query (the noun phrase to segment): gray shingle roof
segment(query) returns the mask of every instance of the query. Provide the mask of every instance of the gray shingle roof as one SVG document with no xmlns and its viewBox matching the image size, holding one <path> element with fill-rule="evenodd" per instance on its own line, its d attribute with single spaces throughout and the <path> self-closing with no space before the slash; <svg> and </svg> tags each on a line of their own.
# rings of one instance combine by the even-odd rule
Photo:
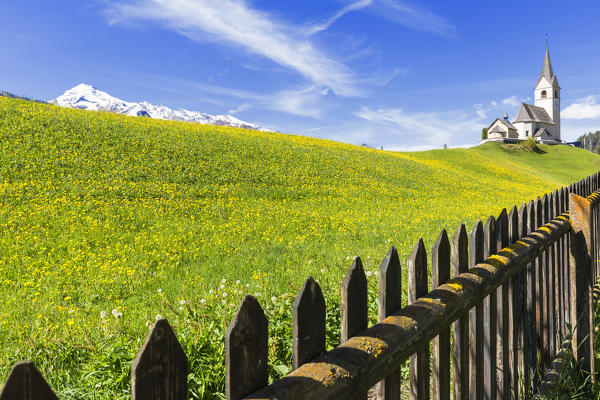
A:
<svg viewBox="0 0 600 400">
<path fill-rule="evenodd" d="M 491 130 L 490 129 L 488 133 L 505 133 L 506 131 L 507 130 L 503 129 L 498 125 L 494 126 Z"/>
<path fill-rule="evenodd" d="M 499 121 L 507 128 L 516 130 L 516 128 L 513 124 L 506 120 L 499 118 L 498 118 L 492 122 L 488 128 L 488 129 L 498 121 Z M 498 132 L 505 132 L 508 130 L 503 130 L 496 126 L 489 131 L 489 133 Z"/>
<path fill-rule="evenodd" d="M 514 125 L 507 120 L 501 119 L 498 120 L 507 127 L 507 128 L 516 130 L 516 126 L 515 128 Z"/>
<path fill-rule="evenodd" d="M 542 122 L 550 124 L 554 124 L 554 121 L 550 117 L 544 108 L 528 104 L 522 103 L 517 114 L 516 119 L 512 122 Z"/>
<path fill-rule="evenodd" d="M 540 128 L 535 132 L 533 136 L 536 137 L 543 137 L 544 133 L 547 136 L 551 136 L 551 135 L 547 130 L 546 128 Z"/>
</svg>

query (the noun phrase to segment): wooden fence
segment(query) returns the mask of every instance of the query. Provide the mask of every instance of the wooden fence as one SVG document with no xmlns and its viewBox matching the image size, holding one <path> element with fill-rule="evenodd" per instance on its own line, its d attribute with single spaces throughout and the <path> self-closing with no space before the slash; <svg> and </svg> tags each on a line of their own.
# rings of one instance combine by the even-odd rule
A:
<svg viewBox="0 0 600 400">
<path fill-rule="evenodd" d="M 268 322 L 258 301 L 252 296 L 245 296 L 225 335 L 227 399 L 365 399 L 370 388 L 376 385 L 379 399 L 400 399 L 401 380 L 400 369 L 409 359 L 409 399 L 504 399 L 529 397 L 536 392 L 566 337 L 583 372 L 594 374 L 592 306 L 592 282 L 596 282 L 599 274 L 600 243 L 598 231 L 600 224 L 600 172 L 576 183 L 489 218 L 485 223 L 478 222 L 469 233 L 462 223 L 450 237 L 443 229 L 432 248 L 431 283 L 428 279 L 427 253 L 422 239 L 417 242 L 406 263 L 408 282 L 408 305 L 402 305 L 402 267 L 396 250 L 392 248 L 382 262 L 379 275 L 379 323 L 368 328 L 367 280 L 359 257 L 355 259 L 341 286 L 341 345 L 325 353 L 325 301 L 318 283 L 309 276 L 293 304 L 293 372 L 268 386 Z M 187 359 L 170 325 L 165 319 L 157 321 L 131 366 L 131 395 L 134 400 L 187 399 Z M 32 362 L 21 362 L 14 366 L 0 393 L 0 400 L 17 399 L 37 400 L 57 398 Z"/>
</svg>

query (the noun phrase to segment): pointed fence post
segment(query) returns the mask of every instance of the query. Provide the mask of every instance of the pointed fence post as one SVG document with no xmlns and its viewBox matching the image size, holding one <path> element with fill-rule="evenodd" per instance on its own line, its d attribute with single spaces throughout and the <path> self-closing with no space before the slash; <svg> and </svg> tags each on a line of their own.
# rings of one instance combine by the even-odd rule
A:
<svg viewBox="0 0 600 400">
<path fill-rule="evenodd" d="M 268 322 L 257 299 L 250 295 L 246 295 L 243 300 L 236 314 L 227 329 L 225 339 L 226 391 L 227 400 L 238 400 L 268 384 Z"/>
<path fill-rule="evenodd" d="M 530 330 L 529 320 L 530 316 L 530 311 L 527 305 L 529 294 L 529 275 L 531 268 L 531 263 L 521 270 L 519 286 L 519 310 L 520 317 L 517 321 L 519 328 L 519 342 L 521 349 L 519 353 L 520 375 L 523 377 L 522 382 L 519 386 L 519 395 L 513 398 L 521 399 L 527 397 L 527 394 L 531 387 L 529 371 L 530 344 L 529 340 Z M 521 239 L 527 236 L 527 204 L 523 203 L 519 209 L 518 215 L 519 219 L 518 223 L 519 237 Z"/>
<path fill-rule="evenodd" d="M 560 350 L 560 344 L 558 341 L 559 318 L 557 310 L 559 309 L 559 292 L 558 288 L 559 284 L 558 277 L 558 264 L 557 266 L 558 247 L 557 243 L 553 243 L 549 249 L 549 258 L 550 280 L 549 286 L 551 299 L 551 306 L 550 311 L 552 315 L 551 335 L 550 339 L 552 344 L 551 361 Z M 555 217 L 557 196 L 556 198 L 554 191 L 549 194 L 548 200 L 549 210 L 548 222 L 551 222 Z"/>
<path fill-rule="evenodd" d="M 166 319 L 160 319 L 156 323 L 134 360 L 131 367 L 131 400 L 184 400 L 188 399 L 187 386 L 188 369 L 187 358 L 179 343 L 175 334 Z"/>
<path fill-rule="evenodd" d="M 544 312 L 544 283 L 545 279 L 543 257 L 543 253 L 536 258 L 536 274 L 537 279 L 536 286 L 536 321 L 537 337 L 538 359 L 538 371 L 541 375 L 545 362 L 547 356 L 545 344 L 545 337 L 544 333 L 546 327 L 545 323 L 546 318 Z M 537 197 L 534 203 L 535 211 L 535 222 L 532 231 L 534 231 L 543 224 L 542 220 L 543 216 L 541 197 Z M 540 382 L 536 381 L 536 388 Z"/>
<path fill-rule="evenodd" d="M 526 326 L 529 351 L 527 357 L 528 370 L 527 372 L 529 384 L 526 389 L 528 394 L 532 394 L 537 385 L 537 376 L 536 378 L 538 352 L 537 329 L 538 320 L 536 291 L 537 287 L 537 261 L 532 261 L 527 267 L 527 283 L 526 292 L 527 298 L 526 302 L 527 306 L 527 324 Z M 533 201 L 530 201 L 527 208 L 527 233 L 529 234 L 536 230 L 536 220 L 535 205 Z"/>
<path fill-rule="evenodd" d="M 392 247 L 382 262 L 379 269 L 379 288 L 378 297 L 379 301 L 378 318 L 380 322 L 388 316 L 402 308 L 402 272 L 398 254 L 396 249 Z M 396 400 L 400 399 L 400 387 L 402 375 L 400 369 L 390 375 L 379 383 L 378 390 L 379 400 Z"/>
<path fill-rule="evenodd" d="M 420 297 L 424 295 L 428 292 L 427 264 L 427 256 L 423 240 L 419 239 L 412 251 L 407 261 L 408 273 L 408 286 L 409 304 L 413 303 Z M 429 392 L 430 388 L 429 384 L 430 370 L 430 359 L 429 344 L 426 344 L 410 357 L 410 400 L 428 400 L 430 397 Z"/>
<path fill-rule="evenodd" d="M 497 397 L 500 399 L 508 399 L 510 390 L 510 374 L 511 368 L 509 362 L 509 314 L 508 310 L 509 304 L 509 283 L 507 282 L 496 289 L 497 307 L 497 329 L 496 334 L 497 342 L 497 353 L 496 357 L 497 373 Z M 507 210 L 504 208 L 496 220 L 496 252 L 500 252 L 501 250 L 509 245 L 509 224 Z"/>
<path fill-rule="evenodd" d="M 311 276 L 305 282 L 293 304 L 293 368 L 296 369 L 323 353 L 325 350 L 325 335 L 326 307 L 324 298 L 319 285 Z"/>
<path fill-rule="evenodd" d="M 553 335 L 553 309 L 551 285 L 552 280 L 550 262 L 550 250 L 548 249 L 544 251 L 542 259 L 543 261 L 544 280 L 543 285 L 543 295 L 544 299 L 543 303 L 544 321 L 544 345 L 546 357 L 545 358 L 545 368 L 548 369 L 551 363 L 554 353 L 552 337 Z M 542 226 L 548 222 L 549 222 L 549 197 L 545 193 L 541 200 L 542 208 L 542 220 L 539 226 Z"/>
<path fill-rule="evenodd" d="M 564 311 L 563 296 L 564 291 L 563 287 L 564 283 L 562 279 L 562 245 L 561 247 L 562 239 L 561 237 L 553 246 L 554 250 L 554 260 L 555 290 L 555 299 L 556 303 L 555 307 L 556 321 L 556 328 L 555 337 L 557 350 L 560 350 L 564 338 L 563 329 L 564 324 L 563 309 Z M 556 219 L 561 213 L 560 209 L 561 207 L 561 196 L 558 188 L 553 195 L 553 204 L 554 208 L 553 213 L 553 218 Z"/>
<path fill-rule="evenodd" d="M 452 349 L 453 384 L 454 400 L 468 400 L 469 396 L 469 318 L 467 314 L 452 324 L 452 334 L 453 338 Z M 469 263 L 469 250 L 468 235 L 466 231 L 465 223 L 459 225 L 451 240 L 451 262 L 452 276 L 455 277 L 463 273 L 468 271 Z"/>
<path fill-rule="evenodd" d="M 433 339 L 433 343 L 432 347 L 433 351 L 433 400 L 450 400 L 450 328 L 439 331 L 439 335 Z M 432 250 L 432 289 L 436 289 L 450 279 L 450 245 L 446 230 L 443 229 L 434 244 Z"/>
<path fill-rule="evenodd" d="M 0 400 L 59 400 L 48 384 L 32 362 L 28 361 L 24 361 L 15 364 L 12 369 L 4 385 L 0 391 Z"/>
<path fill-rule="evenodd" d="M 492 291 L 483 301 L 484 341 L 484 364 L 483 368 L 484 382 L 484 399 L 495 399 L 497 391 L 497 339 L 496 335 L 497 321 L 497 300 L 496 291 Z M 496 243 L 495 218 L 490 215 L 484 226 L 484 258 L 488 258 L 491 255 L 496 253 Z"/>
<path fill-rule="evenodd" d="M 357 256 L 353 262 L 341 285 L 341 342 L 344 342 L 367 328 L 368 322 L 367 293 L 367 282 L 361 259 Z"/>
<path fill-rule="evenodd" d="M 570 280 L 572 297 L 571 302 L 571 320 L 575 322 L 575 327 L 572 338 L 572 343 L 575 360 L 581 363 L 580 368 L 585 372 L 591 375 L 593 382 L 595 373 L 594 358 L 594 337 L 591 276 L 592 256 L 591 252 L 594 234 L 591 229 L 591 204 L 586 198 L 571 194 L 569 199 L 570 205 L 570 219 L 572 227 L 571 244 L 570 250 L 571 258 Z"/>
<path fill-rule="evenodd" d="M 470 345 L 469 366 L 470 375 L 469 382 L 469 389 L 470 399 L 475 400 L 482 400 L 484 392 L 483 368 L 484 358 L 484 333 L 483 310 L 483 302 L 481 302 L 469 311 L 470 327 L 469 347 Z M 469 268 L 473 268 L 477 264 L 484 261 L 484 230 L 482 222 L 479 220 L 470 232 L 469 249 Z"/>
<path fill-rule="evenodd" d="M 342 343 L 366 329 L 368 325 L 367 288 L 367 282 L 363 266 L 360 258 L 356 257 L 353 262 L 341 285 L 341 300 L 340 304 L 341 310 L 341 341 Z M 356 395 L 356 399 L 368 397 L 365 394 Z"/>
<path fill-rule="evenodd" d="M 510 380 L 509 388 L 510 392 L 508 397 L 516 399 L 519 398 L 519 367 L 520 351 L 521 347 L 519 339 L 519 323 L 521 316 L 522 271 L 521 270 L 507 282 L 508 290 L 508 314 L 509 318 L 508 325 Z M 508 244 L 511 245 L 520 239 L 519 222 L 519 214 L 516 206 L 513 206 L 508 215 Z"/>
<path fill-rule="evenodd" d="M 571 325 L 570 314 L 570 275 L 569 271 L 570 257 L 570 233 L 561 238 L 562 258 L 563 265 L 562 272 L 562 276 L 564 284 L 563 289 L 564 290 L 563 297 L 564 328 L 563 331 L 565 336 L 568 332 L 569 326 Z M 569 212 L 569 188 L 565 186 L 562 190 L 561 204 L 562 208 L 561 213 Z"/>
</svg>

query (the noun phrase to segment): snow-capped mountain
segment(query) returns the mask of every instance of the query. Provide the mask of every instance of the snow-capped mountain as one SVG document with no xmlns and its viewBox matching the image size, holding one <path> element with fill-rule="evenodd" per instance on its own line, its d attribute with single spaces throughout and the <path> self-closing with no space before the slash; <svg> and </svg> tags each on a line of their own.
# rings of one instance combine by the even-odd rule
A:
<svg viewBox="0 0 600 400">
<path fill-rule="evenodd" d="M 90 85 L 85 84 L 81 84 L 69 90 L 62 95 L 49 102 L 64 107 L 77 108 L 86 110 L 101 111 L 108 111 L 133 116 L 148 116 L 155 119 L 171 120 L 236 127 L 248 129 L 261 130 L 260 126 L 240 120 L 230 115 L 212 115 L 195 111 L 191 111 L 183 109 L 176 110 L 160 105 L 156 105 L 146 102 L 137 103 L 133 102 L 128 102 L 114 97 Z"/>
</svg>

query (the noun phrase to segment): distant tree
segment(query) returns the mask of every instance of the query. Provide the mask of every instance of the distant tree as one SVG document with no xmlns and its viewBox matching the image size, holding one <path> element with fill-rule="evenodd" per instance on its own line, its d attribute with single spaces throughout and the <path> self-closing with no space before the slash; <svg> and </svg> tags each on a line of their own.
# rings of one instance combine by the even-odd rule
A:
<svg viewBox="0 0 600 400">
<path fill-rule="evenodd" d="M 600 154 L 600 130 L 594 132 L 590 132 L 581 136 L 577 140 L 582 143 L 582 148 L 592 152 Z"/>
<path fill-rule="evenodd" d="M 488 138 L 488 128 L 484 128 L 486 127 L 482 128 L 482 140 L 484 140 Z"/>
</svg>

